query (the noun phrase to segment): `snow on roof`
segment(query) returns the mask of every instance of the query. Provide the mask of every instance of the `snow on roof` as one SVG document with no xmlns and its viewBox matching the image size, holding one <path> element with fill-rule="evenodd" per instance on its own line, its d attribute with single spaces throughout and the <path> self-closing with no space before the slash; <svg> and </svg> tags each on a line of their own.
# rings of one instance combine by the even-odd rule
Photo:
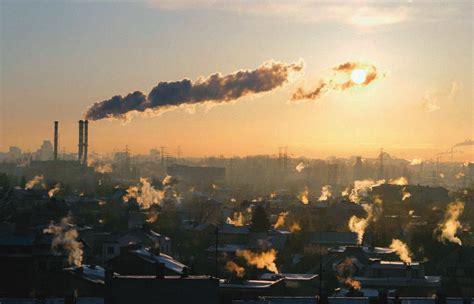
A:
<svg viewBox="0 0 474 304">
<path fill-rule="evenodd" d="M 145 249 L 140 249 L 136 250 L 130 251 L 136 254 L 140 257 L 145 259 L 164 264 L 166 268 L 176 273 L 181 274 L 183 273 L 183 269 L 188 267 L 180 262 L 172 258 L 171 256 L 161 253 L 158 255 L 156 255 Z"/>
<path fill-rule="evenodd" d="M 414 262 L 407 264 L 401 261 L 390 261 L 380 260 L 379 263 L 376 263 L 372 265 L 377 265 L 389 267 L 397 267 L 397 268 L 401 267 L 405 267 L 409 265 L 412 266 L 420 266 L 420 263 L 418 262 Z"/>
<path fill-rule="evenodd" d="M 151 230 L 147 233 L 150 235 L 159 239 L 162 238 L 163 238 L 167 241 L 171 240 L 170 239 L 169 237 L 162 235 L 152 230 Z"/>
<path fill-rule="evenodd" d="M 395 252 L 395 250 L 391 248 L 385 247 L 371 247 L 373 248 L 367 247 L 363 247 L 364 252 L 370 253 L 385 254 L 390 254 Z"/>
<path fill-rule="evenodd" d="M 265 280 L 271 280 L 275 278 L 283 278 L 287 280 L 302 281 L 306 281 L 311 280 L 318 277 L 318 274 L 307 274 L 287 273 L 281 273 L 277 274 L 273 273 L 265 273 L 260 276 L 260 279 Z"/>
<path fill-rule="evenodd" d="M 244 280 L 236 282 L 228 281 L 220 278 L 219 282 L 219 286 L 225 288 L 240 288 L 247 289 L 251 288 L 253 289 L 268 288 L 284 279 L 281 279 L 276 281 L 266 280 Z"/>
<path fill-rule="evenodd" d="M 71 273 L 76 274 L 87 280 L 98 283 L 104 283 L 105 276 L 105 272 L 104 268 L 101 267 L 96 265 L 83 265 L 82 264 L 80 272 L 78 267 L 72 267 L 64 268 L 63 270 L 68 272 Z"/>
<path fill-rule="evenodd" d="M 361 246 L 363 247 L 356 246 L 358 247 L 350 246 L 334 246 L 336 247 L 332 247 L 327 251 L 334 253 L 342 253 L 349 249 L 350 250 L 356 249 L 360 248 L 363 252 L 371 254 L 391 254 L 395 252 L 395 250 L 387 247 L 377 247 Z"/>
</svg>

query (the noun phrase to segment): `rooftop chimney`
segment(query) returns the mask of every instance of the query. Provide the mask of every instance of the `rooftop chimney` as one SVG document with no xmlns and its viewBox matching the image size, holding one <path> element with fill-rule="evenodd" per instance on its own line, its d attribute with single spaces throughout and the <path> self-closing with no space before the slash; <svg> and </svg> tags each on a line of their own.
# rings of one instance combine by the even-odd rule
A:
<svg viewBox="0 0 474 304">
<path fill-rule="evenodd" d="M 57 161 L 58 159 L 58 126 L 59 122 L 58 121 L 54 121 L 54 161 Z"/>
<path fill-rule="evenodd" d="M 78 160 L 81 164 L 83 157 L 83 140 L 84 126 L 84 122 L 83 120 L 79 120 L 79 133 L 78 150 Z"/>
<path fill-rule="evenodd" d="M 84 130 L 83 147 L 83 164 L 86 165 L 87 165 L 88 153 L 88 120 L 85 120 L 84 123 Z"/>
</svg>

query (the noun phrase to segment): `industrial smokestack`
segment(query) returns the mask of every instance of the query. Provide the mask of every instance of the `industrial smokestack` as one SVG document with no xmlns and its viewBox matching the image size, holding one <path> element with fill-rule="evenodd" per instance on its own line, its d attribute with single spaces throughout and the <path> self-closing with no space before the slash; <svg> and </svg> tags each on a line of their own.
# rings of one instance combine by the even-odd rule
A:
<svg viewBox="0 0 474 304">
<path fill-rule="evenodd" d="M 87 165 L 88 151 L 88 120 L 85 120 L 84 125 L 84 130 L 83 155 L 83 164 Z"/>
<path fill-rule="evenodd" d="M 83 155 L 83 140 L 84 126 L 84 122 L 83 120 L 79 120 L 79 133 L 78 150 L 78 160 L 81 164 L 82 161 Z"/>
<path fill-rule="evenodd" d="M 54 121 L 54 161 L 57 161 L 58 159 L 58 126 L 59 122 L 58 121 Z"/>
</svg>

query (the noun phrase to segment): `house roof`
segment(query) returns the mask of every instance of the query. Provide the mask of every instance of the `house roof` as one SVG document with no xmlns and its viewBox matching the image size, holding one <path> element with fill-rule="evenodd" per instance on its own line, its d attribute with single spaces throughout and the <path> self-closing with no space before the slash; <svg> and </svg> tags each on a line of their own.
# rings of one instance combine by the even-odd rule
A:
<svg viewBox="0 0 474 304">
<path fill-rule="evenodd" d="M 271 280 L 283 278 L 286 280 L 291 281 L 309 281 L 315 279 L 320 275 L 316 274 L 308 274 L 288 273 L 281 273 L 277 274 L 273 273 L 265 273 L 260 276 L 260 279 L 265 280 Z"/>
<path fill-rule="evenodd" d="M 318 244 L 328 244 L 349 245 L 353 245 L 353 246 L 357 245 L 357 234 L 352 232 L 334 232 L 331 231 L 327 232 L 312 232 L 309 238 L 309 243 Z"/>
<path fill-rule="evenodd" d="M 163 237 L 167 240 L 171 240 L 170 239 L 152 230 L 146 231 L 142 229 L 133 229 L 117 237 L 117 241 L 123 246 L 131 244 L 148 244 L 152 242 L 158 243 Z"/>
<path fill-rule="evenodd" d="M 186 276 L 170 275 L 166 275 L 165 277 L 164 275 L 164 280 L 180 280 L 178 281 L 187 280 L 206 280 L 215 279 L 211 276 L 205 275 L 190 275 Z M 113 279 L 118 280 L 122 279 L 125 280 L 156 280 L 156 276 L 154 275 L 126 275 L 114 274 Z"/>
<path fill-rule="evenodd" d="M 157 263 L 161 263 L 164 264 L 165 268 L 170 270 L 178 274 L 182 274 L 185 267 L 186 268 L 190 268 L 175 259 L 174 260 L 171 256 L 161 253 L 158 255 L 154 254 L 148 250 L 144 249 L 140 249 L 136 250 L 133 250 L 129 252 L 143 259 Z"/>
<path fill-rule="evenodd" d="M 170 239 L 169 237 L 162 235 L 152 230 L 151 229 L 148 233 L 148 234 L 157 239 L 165 239 L 163 240 L 169 241 Z"/>
<path fill-rule="evenodd" d="M 246 234 L 250 233 L 250 226 L 246 225 L 247 226 L 237 226 L 230 224 L 224 224 L 219 227 L 218 233 L 223 234 Z"/>
<path fill-rule="evenodd" d="M 417 286 L 422 287 L 439 287 L 441 283 L 441 277 L 437 276 L 429 276 L 413 278 L 409 278 L 404 276 L 398 277 L 370 277 L 354 276 L 353 279 L 358 281 L 363 285 L 361 286 L 383 287 L 385 288 L 389 286 L 390 288 L 399 287 L 413 287 Z"/>
<path fill-rule="evenodd" d="M 258 300 L 239 300 L 233 302 L 236 304 L 313 304 L 318 302 L 314 297 L 262 297 Z M 359 304 L 371 303 L 368 297 L 328 297 L 328 304 L 342 304 L 361 303 Z M 400 297 L 400 299 L 402 304 L 435 304 L 437 299 L 430 298 Z M 447 304 L 463 304 L 463 299 L 459 298 L 447 298 L 446 301 Z M 389 303 L 393 302 L 392 297 L 389 297 Z M 474 304 L 474 299 L 470 302 Z"/>
<path fill-rule="evenodd" d="M 386 269 L 405 269 L 409 266 L 412 268 L 421 268 L 421 266 L 419 262 L 413 262 L 409 264 L 399 261 L 385 261 L 377 259 L 370 259 L 371 263 L 369 264 L 371 268 Z"/>
<path fill-rule="evenodd" d="M 62 270 L 68 273 L 82 278 L 88 281 L 95 283 L 104 284 L 105 276 L 105 271 L 102 267 L 94 265 L 82 265 L 80 268 L 76 267 L 71 267 L 65 268 Z"/>
<path fill-rule="evenodd" d="M 223 252 L 232 253 L 236 252 L 238 250 L 248 249 L 248 246 L 237 244 L 219 244 L 218 247 L 217 246 L 219 252 Z M 214 252 L 216 251 L 216 247 L 214 244 L 206 249 L 207 252 Z"/>
<path fill-rule="evenodd" d="M 274 280 L 252 280 L 232 281 L 228 281 L 223 279 L 219 279 L 219 287 L 222 288 L 228 288 L 249 289 L 262 289 L 269 288 L 276 284 L 281 282 L 284 279 Z"/>
<path fill-rule="evenodd" d="M 46 201 L 49 200 L 48 191 L 49 190 L 43 189 L 24 189 L 17 187 L 16 186 L 13 190 L 13 195 L 16 199 L 27 200 L 33 200 L 31 199 L 38 200 L 42 200 Z"/>
<path fill-rule="evenodd" d="M 364 253 L 371 254 L 379 255 L 382 254 L 391 254 L 395 253 L 395 250 L 387 247 L 380 247 L 358 246 L 355 248 L 360 248 Z M 331 253 L 341 253 L 348 252 L 351 248 L 351 246 L 335 246 L 337 247 L 333 247 L 328 250 Z"/>
</svg>

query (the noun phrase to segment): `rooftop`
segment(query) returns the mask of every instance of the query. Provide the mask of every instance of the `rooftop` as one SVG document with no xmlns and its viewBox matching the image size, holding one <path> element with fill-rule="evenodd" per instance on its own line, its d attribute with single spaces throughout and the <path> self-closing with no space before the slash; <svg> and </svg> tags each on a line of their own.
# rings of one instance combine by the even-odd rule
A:
<svg viewBox="0 0 474 304">
<path fill-rule="evenodd" d="M 182 274 L 184 268 L 188 268 L 187 266 L 176 260 L 170 256 L 165 254 L 161 253 L 158 255 L 154 254 L 151 252 L 145 249 L 140 249 L 136 250 L 129 251 L 133 254 L 134 252 L 137 256 L 146 260 L 164 264 L 165 268 L 169 269 L 175 272 L 175 273 Z"/>
<path fill-rule="evenodd" d="M 307 274 L 287 273 L 281 273 L 277 274 L 273 273 L 265 273 L 260 276 L 260 279 L 265 280 L 272 280 L 284 278 L 284 279 L 294 281 L 309 281 L 314 279 L 318 277 L 320 275 L 316 274 Z"/>
<path fill-rule="evenodd" d="M 65 271 L 71 274 L 79 276 L 91 282 L 104 284 L 105 275 L 105 271 L 102 267 L 94 265 L 82 265 L 80 268 L 76 267 L 71 267 L 63 269 Z"/>
<path fill-rule="evenodd" d="M 220 278 L 219 285 L 222 288 L 233 288 L 252 289 L 256 289 L 269 288 L 274 285 L 282 281 L 284 279 L 274 280 L 250 280 L 228 281 Z"/>
<path fill-rule="evenodd" d="M 318 303 L 315 297 L 263 297 L 258 300 L 239 300 L 233 302 L 236 304 L 313 304 Z M 348 304 L 355 303 L 366 304 L 372 303 L 369 299 L 369 297 L 328 297 L 328 304 Z M 435 304 L 436 300 L 432 298 L 401 297 L 401 304 Z M 463 304 L 463 299 L 459 298 L 447 298 L 446 304 Z M 394 303 L 394 298 L 388 297 L 388 303 L 390 304 Z M 471 300 L 471 303 L 474 304 L 474 300 Z"/>
</svg>

